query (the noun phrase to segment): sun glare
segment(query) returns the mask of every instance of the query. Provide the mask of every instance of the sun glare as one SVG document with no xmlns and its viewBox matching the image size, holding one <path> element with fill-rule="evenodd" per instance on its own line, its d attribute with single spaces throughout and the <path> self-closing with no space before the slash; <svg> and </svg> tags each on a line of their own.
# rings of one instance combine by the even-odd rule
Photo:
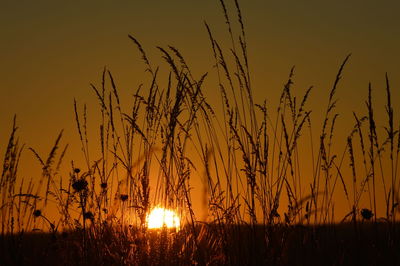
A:
<svg viewBox="0 0 400 266">
<path fill-rule="evenodd" d="M 155 207 L 150 213 L 147 217 L 147 226 L 149 229 L 153 229 L 162 228 L 165 226 L 167 228 L 174 228 L 179 229 L 180 225 L 180 219 L 179 217 L 174 211 L 166 209 L 159 207 Z"/>
</svg>

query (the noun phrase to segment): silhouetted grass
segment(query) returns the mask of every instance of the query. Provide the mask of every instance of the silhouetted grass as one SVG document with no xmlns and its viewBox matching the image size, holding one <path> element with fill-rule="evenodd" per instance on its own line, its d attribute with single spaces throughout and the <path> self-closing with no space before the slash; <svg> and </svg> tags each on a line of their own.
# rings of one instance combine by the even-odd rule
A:
<svg viewBox="0 0 400 266">
<path fill-rule="evenodd" d="M 137 228 L 131 227 L 120 228 L 104 227 L 99 231 L 93 227 L 86 232 L 88 237 L 86 249 L 83 253 L 81 242 L 83 231 L 76 231 L 53 234 L 43 233 L 26 233 L 18 235 L 9 235 L 2 238 L 2 246 L 0 257 L 3 265 L 189 265 L 193 264 L 230 265 L 398 265 L 400 261 L 400 256 L 398 252 L 400 245 L 395 239 L 399 239 L 399 229 L 394 236 L 388 223 L 381 223 L 377 224 L 369 223 L 358 224 L 357 231 L 352 224 L 309 226 L 292 226 L 276 225 L 266 228 L 262 226 L 250 227 L 246 225 L 231 225 L 224 228 L 228 234 L 228 244 L 221 243 L 220 233 L 217 225 L 198 225 L 195 229 L 198 235 L 196 247 L 191 246 L 192 228 L 185 228 L 177 233 L 166 229 L 157 231 L 142 231 Z"/>
<path fill-rule="evenodd" d="M 322 125 L 315 126 L 307 103 L 312 96 L 312 87 L 307 89 L 300 102 L 293 94 L 295 69 L 291 68 L 287 82 L 283 86 L 276 110 L 272 110 L 265 100 L 254 100 L 243 17 L 237 0 L 234 4 L 239 29 L 236 35 L 233 21 L 224 1 L 219 0 L 231 42 L 229 48 L 223 48 L 206 22 L 218 84 L 204 88 L 208 73 L 195 77 L 180 51 L 174 47 L 156 47 L 167 66 L 168 76 L 161 76 L 159 66 L 153 65 L 139 41 L 129 34 L 144 63 L 150 82 L 140 85 L 133 93 L 129 107 L 125 107 L 117 83 L 109 69 L 103 69 L 100 85 L 90 84 L 99 105 L 98 120 L 98 140 L 89 139 L 88 114 L 86 106 L 73 101 L 75 120 L 84 159 L 83 166 L 72 162 L 69 173 L 61 173 L 61 165 L 68 146 L 60 149 L 62 131 L 58 136 L 47 158 L 30 148 L 43 170 L 37 183 L 19 178 L 17 171 L 22 148 L 19 144 L 15 119 L 4 158 L 0 187 L 1 193 L 1 261 L 6 264 L 125 265 L 262 265 L 394 265 L 399 263 L 399 227 L 396 219 L 399 197 L 398 160 L 400 152 L 400 133 L 395 128 L 389 78 L 386 74 L 386 110 L 388 121 L 382 134 L 375 119 L 371 84 L 368 89 L 365 114 L 353 114 L 355 125 L 349 134 L 342 154 L 336 154 L 335 127 L 339 115 L 336 111 L 336 95 L 350 55 L 346 56 L 340 65 L 332 86 L 327 96 Z M 158 205 L 176 210 L 182 218 L 182 231 L 146 229 L 146 216 L 151 208 Z M 191 184 L 192 178 L 201 178 L 204 184 L 202 199 L 207 215 L 201 218 L 194 211 Z M 347 202 L 348 215 L 337 218 L 334 208 L 338 190 L 343 193 Z M 209 90 L 220 92 L 222 113 L 208 103 L 206 95 Z M 385 206 L 378 206 L 376 188 L 383 186 Z M 313 168 L 306 179 L 302 169 L 306 156 Z M 50 203 L 58 209 L 58 216 L 48 211 Z M 305 144 L 311 146 L 311 154 L 305 154 L 302 150 Z M 376 215 L 383 208 L 386 215 Z"/>
</svg>

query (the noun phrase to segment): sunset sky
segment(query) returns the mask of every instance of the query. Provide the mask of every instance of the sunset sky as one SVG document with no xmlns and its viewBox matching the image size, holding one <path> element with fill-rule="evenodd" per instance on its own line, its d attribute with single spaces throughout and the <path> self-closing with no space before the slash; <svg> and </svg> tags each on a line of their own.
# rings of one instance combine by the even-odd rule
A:
<svg viewBox="0 0 400 266">
<path fill-rule="evenodd" d="M 13 115 L 16 114 L 21 142 L 43 154 L 47 154 L 60 130 L 64 129 L 63 143 L 70 143 L 66 166 L 80 151 L 73 110 L 73 98 L 80 104 L 88 103 L 89 116 L 98 111 L 97 100 L 90 88 L 89 83 L 100 84 L 102 71 L 105 66 L 112 72 L 120 90 L 129 95 L 145 80 L 143 63 L 134 45 L 128 38 L 128 34 L 135 36 L 142 44 L 154 65 L 165 66 L 159 51 L 154 47 L 171 45 L 179 49 L 197 77 L 206 72 L 213 72 L 213 57 L 204 21 L 209 24 L 216 38 L 228 50 L 230 42 L 219 1 L 215 0 L 193 1 L 181 0 L 159 1 L 21 1 L 3 0 L 0 9 L 0 150 L 3 155 L 11 128 Z M 338 143 L 344 144 L 353 124 L 352 111 L 366 113 L 365 103 L 369 81 L 372 85 L 378 122 L 387 123 L 384 111 L 385 97 L 385 71 L 389 74 L 395 108 L 395 124 L 399 123 L 400 75 L 400 0 L 305 1 L 290 0 L 286 1 L 245 0 L 240 2 L 246 30 L 253 87 L 257 99 L 261 103 L 264 98 L 275 109 L 283 85 L 286 81 L 291 67 L 296 65 L 294 91 L 300 97 L 309 86 L 314 86 L 309 105 L 317 120 L 325 109 L 329 91 L 333 82 L 339 66 L 347 54 L 352 53 L 338 90 L 339 136 L 343 137 Z M 205 86 L 205 94 L 210 103 L 219 103 L 219 95 L 214 92 L 218 85 L 211 74 Z M 35 158 L 28 152 L 24 153 L 21 174 L 29 176 L 30 165 Z M 236 17 L 231 1 L 227 1 L 234 21 Z M 93 135 L 97 136 L 97 128 L 93 128 Z"/>
</svg>

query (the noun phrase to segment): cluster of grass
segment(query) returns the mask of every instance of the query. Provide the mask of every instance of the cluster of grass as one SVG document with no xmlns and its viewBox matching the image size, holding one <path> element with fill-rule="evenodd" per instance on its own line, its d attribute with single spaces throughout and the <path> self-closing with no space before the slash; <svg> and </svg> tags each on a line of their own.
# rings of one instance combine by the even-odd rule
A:
<svg viewBox="0 0 400 266">
<path fill-rule="evenodd" d="M 354 263 L 398 263 L 399 231 L 396 225 L 399 196 L 398 161 L 400 149 L 400 135 L 394 124 L 394 116 L 388 76 L 386 82 L 388 121 L 383 135 L 377 130 L 370 86 L 365 115 L 353 114 L 356 124 L 347 139 L 347 145 L 343 154 L 335 154 L 336 91 L 349 56 L 341 64 L 328 96 L 324 118 L 318 138 L 313 137 L 315 130 L 307 104 L 312 88 L 307 90 L 300 102 L 292 93 L 294 74 L 293 68 L 280 96 L 278 108 L 272 113 L 266 102 L 256 103 L 253 95 L 244 24 L 238 1 L 234 1 L 239 33 L 235 35 L 229 12 L 222 0 L 221 5 L 231 41 L 231 48 L 226 52 L 214 36 L 209 25 L 205 24 L 211 45 L 221 98 L 221 115 L 206 100 L 204 82 L 208 73 L 195 78 L 182 55 L 175 47 L 157 47 L 168 66 L 169 76 L 159 75 L 159 68 L 151 64 L 144 49 L 136 38 L 129 36 L 138 49 L 145 64 L 151 83 L 139 87 L 134 93 L 129 110 L 123 107 L 118 88 L 110 71 L 104 68 L 100 86 L 90 85 L 99 102 L 99 155 L 93 155 L 89 143 L 86 105 L 81 112 L 78 103 L 74 101 L 75 119 L 86 164 L 83 168 L 72 164 L 67 183 L 59 171 L 68 146 L 60 147 L 61 131 L 46 160 L 30 147 L 44 170 L 38 181 L 18 179 L 18 165 L 23 146 L 19 145 L 15 120 L 5 154 L 0 184 L 1 259 L 8 264 L 24 264 L 45 262 L 51 264 L 146 265 L 233 264 L 312 265 Z M 185 223 L 180 231 L 165 229 L 153 231 L 146 228 L 146 216 L 155 205 L 177 210 Z M 206 220 L 201 222 L 193 209 L 190 178 L 203 178 L 203 204 L 207 210 Z M 348 213 L 345 217 L 335 217 L 334 207 L 338 189 L 346 197 Z M 305 178 L 301 168 L 305 154 L 301 150 L 306 143 L 311 146 L 308 161 L 312 162 L 311 180 Z M 383 185 L 385 206 L 377 206 L 377 188 Z M 58 218 L 44 215 L 51 204 L 58 209 Z M 357 260 L 361 249 L 371 251 L 376 248 L 376 252 Z M 378 218 L 376 213 L 383 208 L 386 214 Z M 345 245 L 354 250 L 350 252 Z"/>
</svg>

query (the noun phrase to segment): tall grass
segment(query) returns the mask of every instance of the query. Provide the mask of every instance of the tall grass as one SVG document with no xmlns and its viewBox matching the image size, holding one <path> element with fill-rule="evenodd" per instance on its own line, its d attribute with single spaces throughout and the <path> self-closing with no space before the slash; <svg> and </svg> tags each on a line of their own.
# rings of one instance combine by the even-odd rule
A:
<svg viewBox="0 0 400 266">
<path fill-rule="evenodd" d="M 167 63 L 167 78 L 160 74 L 160 67 L 152 64 L 140 42 L 134 36 L 128 35 L 142 57 L 150 83 L 139 86 L 133 93 L 130 107 L 124 107 L 117 83 L 109 69 L 103 69 L 100 85 L 90 84 L 99 105 L 98 141 L 89 140 L 88 114 L 86 105 L 81 106 L 75 99 L 73 104 L 77 130 L 85 163 L 79 166 L 72 162 L 70 174 L 60 173 L 61 165 L 68 146 L 64 147 L 59 154 L 62 131 L 58 136 L 46 160 L 30 147 L 43 170 L 38 183 L 18 179 L 17 170 L 23 146 L 19 144 L 15 119 L 4 158 L 0 187 L 1 191 L 1 227 L 2 242 L 7 242 L 6 236 L 33 230 L 49 230 L 55 239 L 62 237 L 76 241 L 76 245 L 64 253 L 74 257 L 71 263 L 91 264 L 95 263 L 140 264 L 244 264 L 261 263 L 285 264 L 285 247 L 291 246 L 291 227 L 299 225 L 309 225 L 317 231 L 318 226 L 351 220 L 355 226 L 372 218 L 375 224 L 383 220 L 394 228 L 389 234 L 394 240 L 400 183 L 398 177 L 400 142 L 399 130 L 395 129 L 389 78 L 386 74 L 387 103 L 385 107 L 388 119 L 382 136 L 375 120 L 371 84 L 368 89 L 365 114 L 353 114 L 355 125 L 349 134 L 342 154 L 336 154 L 335 127 L 338 116 L 336 112 L 336 95 L 350 55 L 346 56 L 340 65 L 328 97 L 322 126 L 314 125 L 311 111 L 307 106 L 313 87 L 308 88 L 300 101 L 293 94 L 295 68 L 291 69 L 287 80 L 282 89 L 277 109 L 272 111 L 266 100 L 258 102 L 254 99 L 250 64 L 244 22 L 238 0 L 234 1 L 238 29 L 234 28 L 231 15 L 224 1 L 219 0 L 231 42 L 229 48 L 223 48 L 209 25 L 205 23 L 215 64 L 222 109 L 220 115 L 207 101 L 208 88 L 203 87 L 208 73 L 195 77 L 180 51 L 174 47 L 157 47 L 163 60 Z M 146 229 L 146 216 L 151 208 L 158 205 L 178 210 L 186 227 L 178 232 L 166 231 L 154 232 Z M 208 214 L 202 218 L 193 209 L 192 178 L 201 178 L 204 184 L 203 203 Z M 335 214 L 335 200 L 338 195 L 344 195 L 348 203 L 348 215 L 339 218 Z M 45 215 L 49 202 L 57 207 L 60 215 L 49 218 Z M 385 206 L 378 206 L 376 189 L 383 185 Z M 305 158 L 312 164 L 312 172 L 305 174 L 303 168 Z M 305 154 L 301 149 L 309 144 L 311 153 Z M 376 215 L 383 207 L 386 213 L 382 218 Z M 304 242 L 314 234 L 304 233 Z M 242 244 L 239 240 L 244 234 L 247 238 Z M 316 127 L 321 129 L 319 135 L 315 138 Z M 93 152 L 93 147 L 98 147 L 98 153 Z M 46 225 L 40 229 L 39 221 Z M 243 258 L 236 255 L 245 252 Z M 310 242 L 317 245 L 318 239 Z"/>
</svg>

